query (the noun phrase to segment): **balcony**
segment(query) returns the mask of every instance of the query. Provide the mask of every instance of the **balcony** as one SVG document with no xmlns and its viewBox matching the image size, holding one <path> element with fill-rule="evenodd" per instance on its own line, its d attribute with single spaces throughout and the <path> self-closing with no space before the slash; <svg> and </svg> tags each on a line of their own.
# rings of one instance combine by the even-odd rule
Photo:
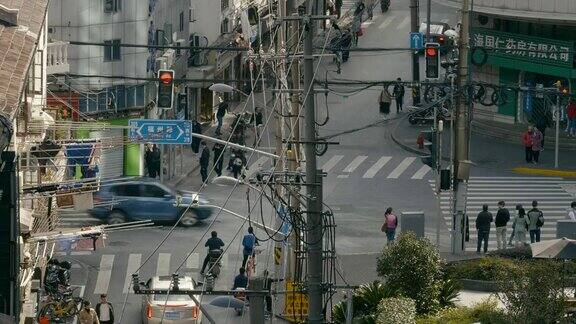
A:
<svg viewBox="0 0 576 324">
<path fill-rule="evenodd" d="M 68 50 L 69 42 L 59 41 L 49 42 L 47 45 L 47 65 L 46 70 L 48 75 L 54 74 L 65 73 L 69 73 L 70 67 L 68 61 Z"/>
</svg>

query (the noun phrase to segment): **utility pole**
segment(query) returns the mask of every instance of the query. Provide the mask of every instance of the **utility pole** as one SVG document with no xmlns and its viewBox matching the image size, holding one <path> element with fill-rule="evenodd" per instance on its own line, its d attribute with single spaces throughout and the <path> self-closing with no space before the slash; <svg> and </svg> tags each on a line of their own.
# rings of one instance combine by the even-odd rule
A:
<svg viewBox="0 0 576 324">
<path fill-rule="evenodd" d="M 250 297 L 250 301 L 249 305 L 250 309 L 250 324 L 265 324 L 265 312 L 264 314 L 265 306 L 265 295 L 257 294 Z M 254 277 L 250 279 L 249 290 L 257 292 L 263 291 L 265 287 L 266 277 Z"/>
<path fill-rule="evenodd" d="M 322 170 L 317 170 L 316 145 L 315 105 L 313 92 L 314 74 L 313 40 L 315 31 L 314 22 L 310 16 L 304 22 L 305 33 L 304 40 L 304 85 L 303 89 L 305 98 L 305 124 L 306 181 L 307 197 L 307 233 L 306 237 L 307 249 L 307 287 L 309 304 L 308 317 L 308 323 L 313 324 L 323 323 L 323 265 L 322 250 L 323 246 L 322 193 L 321 189 L 322 179 Z"/>
<path fill-rule="evenodd" d="M 410 6 L 411 12 L 411 32 L 419 32 L 419 0 L 411 0 Z M 420 80 L 419 54 L 416 50 L 415 50 L 412 54 L 412 68 L 413 82 L 416 84 L 419 84 Z M 420 89 L 418 85 L 416 85 L 413 89 L 413 104 L 416 105 L 420 103 Z"/>
<path fill-rule="evenodd" d="M 453 221 L 454 231 L 452 237 L 452 253 L 459 254 L 463 251 L 462 240 L 463 227 L 465 226 L 465 214 L 466 186 L 463 182 L 468 180 L 469 175 L 467 171 L 469 159 L 469 115 L 468 108 L 462 94 L 456 95 L 455 132 L 455 152 L 453 164 L 454 168 L 454 180 L 453 184 L 454 196 L 454 210 Z M 462 22 L 460 42 L 458 43 L 459 55 L 459 60 L 457 81 L 459 89 L 465 89 L 468 79 L 469 31 L 470 27 L 469 4 L 470 0 L 462 0 L 462 13 L 461 22 Z"/>
</svg>

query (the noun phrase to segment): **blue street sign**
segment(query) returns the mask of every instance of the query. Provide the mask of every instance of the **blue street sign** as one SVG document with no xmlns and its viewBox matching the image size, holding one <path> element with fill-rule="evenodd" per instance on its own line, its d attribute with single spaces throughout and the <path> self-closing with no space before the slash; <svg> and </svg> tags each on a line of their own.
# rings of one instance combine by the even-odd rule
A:
<svg viewBox="0 0 576 324">
<path fill-rule="evenodd" d="M 192 129 L 190 121 L 180 120 L 169 120 L 147 119 L 132 119 L 128 121 L 130 126 L 129 135 L 130 140 L 141 142 L 148 142 L 158 144 L 190 144 L 192 140 Z"/>
<path fill-rule="evenodd" d="M 414 50 L 419 50 L 423 48 L 424 46 L 424 36 L 422 33 L 418 32 L 411 32 L 409 41 L 410 43 L 410 48 Z"/>
</svg>

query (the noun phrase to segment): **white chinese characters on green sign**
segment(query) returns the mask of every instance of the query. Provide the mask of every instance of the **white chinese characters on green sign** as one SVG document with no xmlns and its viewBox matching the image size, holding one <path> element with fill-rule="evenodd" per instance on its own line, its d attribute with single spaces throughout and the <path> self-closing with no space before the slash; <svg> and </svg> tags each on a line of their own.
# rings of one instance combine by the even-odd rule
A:
<svg viewBox="0 0 576 324">
<path fill-rule="evenodd" d="M 573 57 L 572 50 L 575 44 L 565 41 L 560 41 L 535 37 L 528 37 L 521 35 L 494 31 L 482 29 L 477 29 L 473 31 L 472 40 L 472 47 L 487 49 L 489 55 L 493 55 L 508 58 L 518 58 L 548 64 L 573 67 Z"/>
</svg>

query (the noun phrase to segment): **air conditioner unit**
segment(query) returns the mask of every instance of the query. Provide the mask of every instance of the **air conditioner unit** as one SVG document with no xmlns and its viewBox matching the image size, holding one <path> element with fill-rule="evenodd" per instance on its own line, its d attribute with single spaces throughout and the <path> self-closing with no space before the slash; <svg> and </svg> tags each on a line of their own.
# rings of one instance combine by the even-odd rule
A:
<svg viewBox="0 0 576 324">
<path fill-rule="evenodd" d="M 500 26 L 495 26 L 500 23 L 500 19 L 494 19 L 493 17 L 482 14 L 476 14 L 474 18 L 473 23 L 473 27 L 477 27 L 489 29 L 493 29 Z"/>
</svg>

